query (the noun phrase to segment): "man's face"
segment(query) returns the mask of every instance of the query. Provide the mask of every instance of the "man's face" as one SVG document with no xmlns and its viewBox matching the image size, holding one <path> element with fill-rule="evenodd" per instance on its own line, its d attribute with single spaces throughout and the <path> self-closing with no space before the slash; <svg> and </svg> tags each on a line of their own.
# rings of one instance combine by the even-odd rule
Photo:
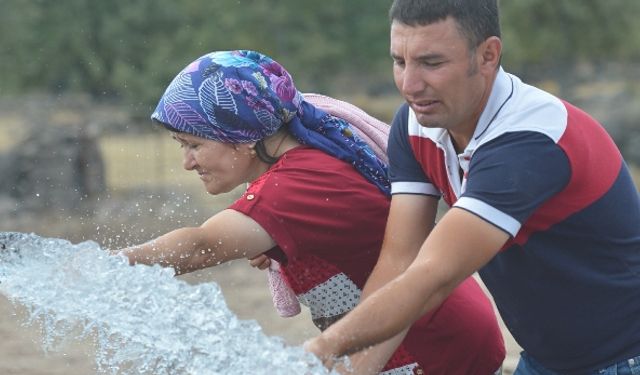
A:
<svg viewBox="0 0 640 375">
<path fill-rule="evenodd" d="M 393 72 L 396 86 L 415 113 L 420 124 L 426 127 L 443 128 L 452 131 L 473 132 L 490 89 L 487 79 L 478 72 L 478 61 L 475 50 L 470 52 L 468 43 L 452 18 L 425 26 L 410 26 L 394 21 L 391 27 L 391 55 L 394 61 Z"/>
</svg>

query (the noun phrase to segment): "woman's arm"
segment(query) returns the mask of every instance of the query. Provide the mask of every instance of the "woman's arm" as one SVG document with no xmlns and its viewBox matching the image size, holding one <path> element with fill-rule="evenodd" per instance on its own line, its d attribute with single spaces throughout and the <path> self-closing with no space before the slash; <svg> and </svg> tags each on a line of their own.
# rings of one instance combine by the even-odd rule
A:
<svg viewBox="0 0 640 375">
<path fill-rule="evenodd" d="M 272 248 L 276 245 L 272 238 L 256 221 L 241 213 L 227 208 L 209 219 L 199 227 L 185 227 L 174 230 L 146 243 L 126 248 L 115 252 L 129 257 L 130 264 L 159 264 L 165 267 L 173 267 L 178 275 L 217 265 L 237 258 L 252 258 Z"/>
</svg>

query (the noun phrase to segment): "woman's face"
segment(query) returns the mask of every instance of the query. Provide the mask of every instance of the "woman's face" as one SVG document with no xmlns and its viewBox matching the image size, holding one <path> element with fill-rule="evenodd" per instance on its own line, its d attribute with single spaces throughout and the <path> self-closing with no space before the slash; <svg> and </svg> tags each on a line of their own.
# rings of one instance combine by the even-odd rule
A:
<svg viewBox="0 0 640 375">
<path fill-rule="evenodd" d="M 228 192 L 243 183 L 253 181 L 258 175 L 258 160 L 252 150 L 252 144 L 232 144 L 215 141 L 183 133 L 174 133 L 173 138 L 180 143 L 183 153 L 183 169 L 196 171 L 203 182 L 207 192 L 213 195 Z"/>
</svg>

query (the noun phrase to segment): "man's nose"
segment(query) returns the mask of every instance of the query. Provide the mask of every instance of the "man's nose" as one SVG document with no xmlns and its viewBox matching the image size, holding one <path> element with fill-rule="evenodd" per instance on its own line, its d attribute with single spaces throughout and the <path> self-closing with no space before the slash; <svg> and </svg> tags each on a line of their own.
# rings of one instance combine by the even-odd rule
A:
<svg viewBox="0 0 640 375">
<path fill-rule="evenodd" d="M 420 69 L 412 64 L 407 64 L 401 75 L 401 90 L 403 95 L 411 97 L 421 93 L 425 88 L 426 84 L 425 83 L 424 78 L 421 74 Z"/>
</svg>

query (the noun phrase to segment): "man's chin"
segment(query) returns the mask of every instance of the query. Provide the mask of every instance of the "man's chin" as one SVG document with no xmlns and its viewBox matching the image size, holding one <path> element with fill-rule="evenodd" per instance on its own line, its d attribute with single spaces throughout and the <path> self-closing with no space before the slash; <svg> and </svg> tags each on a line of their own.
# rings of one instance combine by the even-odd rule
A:
<svg viewBox="0 0 640 375">
<path fill-rule="evenodd" d="M 440 122 L 436 120 L 431 116 L 424 116 L 416 115 L 417 120 L 420 125 L 426 128 L 440 128 L 442 127 Z"/>
</svg>

